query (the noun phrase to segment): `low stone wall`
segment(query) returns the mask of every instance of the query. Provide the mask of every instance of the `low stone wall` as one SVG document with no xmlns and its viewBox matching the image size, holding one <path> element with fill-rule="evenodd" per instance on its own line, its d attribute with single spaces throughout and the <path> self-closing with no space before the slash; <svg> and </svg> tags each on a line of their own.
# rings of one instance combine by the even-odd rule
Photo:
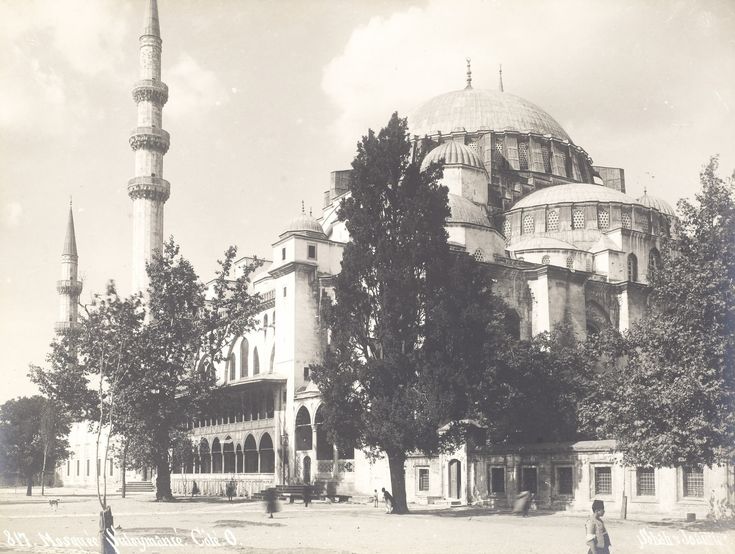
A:
<svg viewBox="0 0 735 554">
<path fill-rule="evenodd" d="M 191 495 L 194 482 L 196 482 L 200 494 L 204 496 L 224 496 L 227 484 L 231 481 L 235 481 L 237 496 L 249 498 L 267 488 L 275 486 L 274 474 L 179 474 L 171 474 L 171 486 L 173 494 L 185 496 Z"/>
</svg>

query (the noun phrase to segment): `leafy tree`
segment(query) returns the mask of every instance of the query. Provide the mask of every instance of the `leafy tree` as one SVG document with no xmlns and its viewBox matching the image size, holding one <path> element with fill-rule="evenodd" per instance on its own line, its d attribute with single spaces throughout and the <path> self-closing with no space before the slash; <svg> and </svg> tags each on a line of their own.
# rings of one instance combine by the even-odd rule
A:
<svg viewBox="0 0 735 554">
<path fill-rule="evenodd" d="M 457 444 L 463 433 L 462 419 L 477 412 L 476 384 L 488 375 L 485 370 L 493 354 L 491 330 L 503 319 L 502 304 L 490 293 L 491 281 L 467 255 L 451 255 L 444 226 L 448 212 L 446 188 L 437 183 L 442 171 L 438 163 L 420 172 L 420 155 L 412 158 L 405 120 L 393 114 L 387 126 L 376 135 L 371 129 L 359 144 L 353 167 L 351 194 L 342 204 L 338 214 L 350 233 L 351 241 L 344 246 L 341 271 L 335 280 L 335 302 L 326 313 L 331 338 L 324 364 L 312 369 L 325 403 L 325 422 L 337 444 L 361 447 L 376 455 L 385 452 L 389 463 L 395 512 L 407 512 L 404 469 L 407 454 L 418 449 L 430 454 Z M 439 428 L 446 425 L 448 432 L 438 433 Z"/>
<path fill-rule="evenodd" d="M 625 335 L 605 342 L 599 350 L 604 355 L 606 370 L 600 379 L 599 392 L 584 408 L 585 421 L 597 434 L 615 438 L 628 464 L 654 466 L 707 465 L 733 459 L 735 440 L 735 196 L 732 178 L 725 180 L 717 176 L 718 160 L 713 158 L 701 173 L 702 191 L 697 194 L 695 204 L 682 199 L 677 206 L 680 218 L 669 240 L 664 241 L 660 267 L 652 271 L 652 289 L 649 314 Z"/>
<path fill-rule="evenodd" d="M 50 464 L 53 468 L 56 462 L 66 459 L 69 453 L 66 437 L 69 431 L 68 423 L 60 418 L 55 422 L 55 432 L 51 440 L 45 441 L 44 434 L 49 435 L 48 424 L 51 412 L 48 400 L 38 395 L 31 397 L 23 397 L 7 401 L 0 408 L 0 468 L 7 473 L 12 472 L 22 477 L 27 485 L 27 495 L 31 497 L 34 476 L 41 472 L 45 458 Z"/>
</svg>

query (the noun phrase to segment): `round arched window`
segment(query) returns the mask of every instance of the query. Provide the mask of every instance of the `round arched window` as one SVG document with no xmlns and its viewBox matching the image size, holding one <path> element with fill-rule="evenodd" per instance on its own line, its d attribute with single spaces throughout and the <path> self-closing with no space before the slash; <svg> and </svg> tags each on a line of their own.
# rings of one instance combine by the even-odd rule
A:
<svg viewBox="0 0 735 554">
<path fill-rule="evenodd" d="M 548 255 L 544 255 L 542 258 L 542 264 L 548 265 L 549 263 L 550 265 L 550 256 Z"/>
</svg>

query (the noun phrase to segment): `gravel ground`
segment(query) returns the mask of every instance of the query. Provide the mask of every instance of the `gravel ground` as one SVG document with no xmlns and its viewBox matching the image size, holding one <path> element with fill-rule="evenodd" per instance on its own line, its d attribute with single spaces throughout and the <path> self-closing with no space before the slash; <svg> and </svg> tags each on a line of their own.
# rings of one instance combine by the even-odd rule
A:
<svg viewBox="0 0 735 554">
<path fill-rule="evenodd" d="M 584 541 L 584 517 L 534 511 L 527 519 L 477 508 L 448 508 L 413 506 L 410 515 L 389 515 L 371 505 L 314 503 L 306 509 L 301 503 L 283 503 L 273 519 L 267 518 L 260 503 L 237 499 L 231 503 L 221 498 L 184 499 L 174 503 L 156 503 L 149 494 L 136 494 L 123 499 L 117 494 L 109 498 L 115 520 L 119 552 L 174 553 L 300 553 L 307 554 L 348 553 L 461 553 L 465 552 L 562 554 L 587 553 Z M 61 489 L 50 490 L 45 497 L 26 497 L 23 490 L 0 489 L 0 552 L 99 552 L 96 546 L 99 506 L 93 491 Z M 608 520 L 607 525 L 613 544 L 613 553 L 644 552 L 702 554 L 735 552 L 735 529 L 699 523 L 624 521 Z M 56 510 L 49 506 L 48 498 L 61 499 Z"/>
</svg>

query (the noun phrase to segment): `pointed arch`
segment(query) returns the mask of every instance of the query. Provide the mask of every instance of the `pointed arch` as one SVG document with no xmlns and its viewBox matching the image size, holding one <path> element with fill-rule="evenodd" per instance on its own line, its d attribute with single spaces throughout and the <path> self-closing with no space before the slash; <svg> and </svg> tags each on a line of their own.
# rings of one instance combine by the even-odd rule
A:
<svg viewBox="0 0 735 554">
<path fill-rule="evenodd" d="M 249 364 L 249 343 L 247 338 L 243 337 L 240 346 L 240 377 L 243 378 L 248 376 Z"/>
<path fill-rule="evenodd" d="M 297 413 L 295 424 L 295 430 L 296 450 L 312 450 L 312 434 L 311 417 L 306 407 L 302 406 Z"/>
<path fill-rule="evenodd" d="M 632 253 L 628 255 L 627 265 L 628 281 L 638 281 L 638 264 L 637 257 Z"/>
<path fill-rule="evenodd" d="M 259 457 L 260 455 L 260 473 L 274 473 L 275 469 L 275 458 L 272 439 L 268 433 L 264 433 L 260 440 Z"/>
<path fill-rule="evenodd" d="M 259 374 L 259 360 L 258 349 L 256 345 L 253 350 L 253 375 L 255 375 Z"/>
<path fill-rule="evenodd" d="M 236 378 L 236 361 L 234 352 L 229 354 L 227 361 L 227 372 L 229 381 L 234 381 Z"/>
<path fill-rule="evenodd" d="M 238 443 L 236 447 L 235 460 L 235 473 L 244 473 L 243 457 L 243 453 L 242 446 Z"/>
<path fill-rule="evenodd" d="M 271 350 L 269 368 L 269 373 L 273 373 L 274 371 L 275 357 L 275 344 L 274 344 Z"/>
<path fill-rule="evenodd" d="M 333 460 L 334 454 L 334 447 L 332 442 L 328 438 L 327 432 L 324 425 L 324 410 L 321 404 L 316 412 L 314 419 L 314 423 L 316 427 L 316 448 L 317 460 Z"/>
<path fill-rule="evenodd" d="M 252 434 L 249 434 L 246 438 L 243 446 L 244 460 L 244 473 L 258 473 L 258 455 L 256 442 Z"/>
<path fill-rule="evenodd" d="M 212 443 L 212 473 L 222 473 L 223 468 L 222 464 L 223 460 L 222 455 L 222 449 L 221 444 L 218 438 L 215 438 Z"/>
<path fill-rule="evenodd" d="M 227 436 L 225 439 L 223 445 L 223 473 L 234 473 L 236 468 L 236 464 L 234 444 L 231 437 Z"/>
<path fill-rule="evenodd" d="M 200 472 L 201 473 L 211 473 L 211 456 L 210 451 L 209 444 L 206 438 L 202 438 L 199 445 Z"/>
</svg>

